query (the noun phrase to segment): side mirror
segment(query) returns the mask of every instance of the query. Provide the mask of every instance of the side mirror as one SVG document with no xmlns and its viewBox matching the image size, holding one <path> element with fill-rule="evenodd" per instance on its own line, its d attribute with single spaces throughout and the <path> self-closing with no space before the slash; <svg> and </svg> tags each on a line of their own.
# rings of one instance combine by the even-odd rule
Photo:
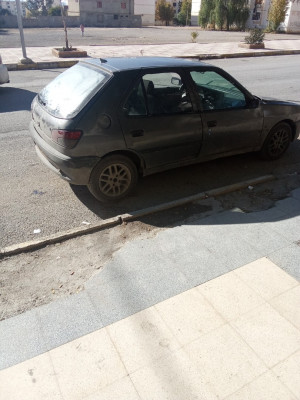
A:
<svg viewBox="0 0 300 400">
<path fill-rule="evenodd" d="M 171 80 L 171 82 L 173 85 L 180 86 L 182 85 L 182 83 L 181 79 L 180 79 L 176 77 L 172 77 Z"/>
</svg>

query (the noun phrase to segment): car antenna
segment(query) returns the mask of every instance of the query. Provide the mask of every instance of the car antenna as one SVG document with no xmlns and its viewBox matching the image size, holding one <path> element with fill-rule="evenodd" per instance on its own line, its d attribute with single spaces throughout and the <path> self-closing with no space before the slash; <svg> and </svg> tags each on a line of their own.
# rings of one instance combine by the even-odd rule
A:
<svg viewBox="0 0 300 400">
<path fill-rule="evenodd" d="M 101 63 L 107 63 L 107 60 L 105 59 L 100 58 Z"/>
</svg>

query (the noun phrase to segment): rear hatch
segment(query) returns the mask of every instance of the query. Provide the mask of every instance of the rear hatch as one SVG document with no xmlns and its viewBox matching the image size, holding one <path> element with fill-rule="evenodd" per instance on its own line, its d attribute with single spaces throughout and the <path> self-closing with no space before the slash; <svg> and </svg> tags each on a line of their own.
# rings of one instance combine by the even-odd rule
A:
<svg viewBox="0 0 300 400">
<path fill-rule="evenodd" d="M 41 138 L 58 150 L 65 148 L 73 148 L 83 134 L 83 132 L 76 131 L 76 122 L 80 113 L 88 104 L 95 95 L 112 76 L 107 72 L 87 63 L 78 63 L 58 76 L 45 87 L 36 97 L 32 105 L 32 122 L 35 130 Z"/>
</svg>

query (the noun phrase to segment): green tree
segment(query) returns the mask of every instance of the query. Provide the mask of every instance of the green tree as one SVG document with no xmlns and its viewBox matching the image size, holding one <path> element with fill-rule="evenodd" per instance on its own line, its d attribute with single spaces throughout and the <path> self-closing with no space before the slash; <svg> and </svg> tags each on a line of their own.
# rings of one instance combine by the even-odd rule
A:
<svg viewBox="0 0 300 400">
<path fill-rule="evenodd" d="M 177 18 L 179 22 L 180 25 L 190 25 L 191 21 L 191 14 L 192 0 L 183 0 L 180 11 L 178 14 Z"/>
<path fill-rule="evenodd" d="M 156 19 L 161 21 L 164 22 L 165 22 L 166 26 L 170 24 L 168 23 L 173 19 L 174 15 L 174 11 L 172 6 L 171 3 L 170 3 L 165 0 L 158 0 L 156 4 L 156 8 L 155 13 Z"/>
<path fill-rule="evenodd" d="M 214 12 L 215 6 L 215 0 L 202 0 L 201 5 L 201 7 L 199 13 L 198 22 L 199 20 L 199 25 L 205 29 L 208 24 L 212 23 L 212 13 Z"/>
<path fill-rule="evenodd" d="M 61 7 L 59 6 L 55 6 L 57 7 L 50 7 L 48 11 L 48 14 L 51 16 L 61 16 Z"/>
<path fill-rule="evenodd" d="M 0 15 L 4 16 L 7 15 L 12 15 L 11 12 L 7 9 L 3 9 L 0 5 Z"/>
<path fill-rule="evenodd" d="M 29 11 L 30 15 L 35 17 L 37 16 L 44 15 L 48 15 L 48 11 L 50 7 L 51 8 L 53 1 L 54 0 L 45 0 L 47 1 L 41 0 L 27 0 L 26 3 L 26 9 Z"/>
<path fill-rule="evenodd" d="M 269 26 L 270 29 L 276 31 L 278 30 L 279 26 L 285 19 L 289 3 L 289 0 L 272 0 L 269 10 L 268 16 Z"/>
<path fill-rule="evenodd" d="M 199 26 L 205 27 L 209 24 L 215 25 L 216 24 L 218 28 L 222 30 L 225 25 L 227 30 L 234 26 L 240 29 L 245 29 L 246 22 L 250 14 L 250 11 L 248 5 L 248 0 L 202 0 L 201 7 L 199 13 Z"/>
</svg>

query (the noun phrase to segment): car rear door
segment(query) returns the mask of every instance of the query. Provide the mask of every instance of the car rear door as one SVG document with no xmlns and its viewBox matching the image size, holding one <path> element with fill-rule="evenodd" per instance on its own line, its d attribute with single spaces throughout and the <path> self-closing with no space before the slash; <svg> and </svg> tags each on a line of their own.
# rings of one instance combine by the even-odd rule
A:
<svg viewBox="0 0 300 400">
<path fill-rule="evenodd" d="M 202 122 L 200 114 L 194 107 L 188 88 L 182 78 L 181 72 L 177 70 L 160 71 L 156 73 L 145 71 L 135 83 L 122 106 L 121 123 L 127 147 L 138 153 L 144 159 L 147 170 L 164 166 L 183 163 L 198 158 L 202 142 Z"/>
</svg>

